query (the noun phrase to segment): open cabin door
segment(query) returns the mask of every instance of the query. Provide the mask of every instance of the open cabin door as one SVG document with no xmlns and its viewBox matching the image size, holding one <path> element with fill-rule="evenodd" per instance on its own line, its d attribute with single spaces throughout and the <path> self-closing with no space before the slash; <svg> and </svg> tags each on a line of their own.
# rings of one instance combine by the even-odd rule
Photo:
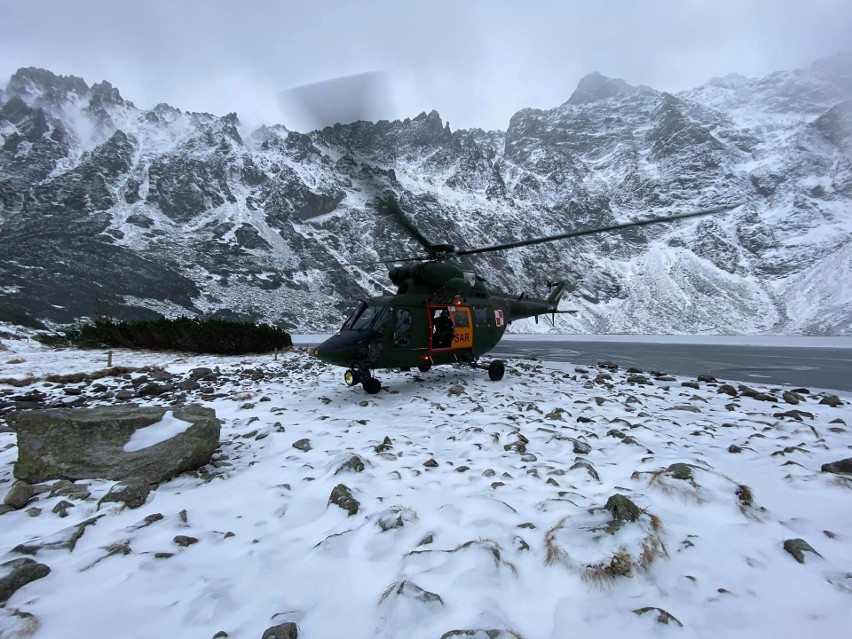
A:
<svg viewBox="0 0 852 639">
<path fill-rule="evenodd" d="M 430 350 L 439 351 L 450 351 L 462 349 L 469 349 L 473 347 L 473 328 L 470 307 L 447 305 L 428 305 L 427 310 L 429 319 L 430 341 Z"/>
</svg>

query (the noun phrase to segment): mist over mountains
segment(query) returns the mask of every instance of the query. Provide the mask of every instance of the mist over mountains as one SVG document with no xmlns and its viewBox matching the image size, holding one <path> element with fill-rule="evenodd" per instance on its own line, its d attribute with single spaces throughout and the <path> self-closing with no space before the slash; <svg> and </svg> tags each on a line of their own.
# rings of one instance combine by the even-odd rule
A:
<svg viewBox="0 0 852 639">
<path fill-rule="evenodd" d="M 852 334 L 852 54 L 815 61 L 809 68 L 752 79 L 733 74 L 674 95 L 593 73 L 585 77 L 564 104 L 549 110 L 525 109 L 513 115 L 505 131 L 453 130 L 435 111 L 402 121 L 358 122 L 300 134 L 275 124 L 248 131 L 234 114 L 187 113 L 163 103 L 145 111 L 131 104 L 107 81 L 89 86 L 83 79 L 34 68 L 19 69 L 0 93 L 0 320 L 28 324 L 65 323 L 104 312 L 120 318 L 203 314 L 264 320 L 303 332 L 336 329 L 354 301 L 392 289 L 384 265 L 334 268 L 341 264 L 417 254 L 419 248 L 400 223 L 375 209 L 376 186 L 395 191 L 408 218 L 432 241 L 474 247 L 722 205 L 740 205 L 730 214 L 471 257 L 469 265 L 498 289 L 545 294 L 547 280 L 566 279 L 569 287 L 561 306 L 579 313 L 557 317 L 557 331 L 600 333 L 771 333 Z M 546 324 L 524 324 L 523 329 L 546 330 Z"/>
</svg>

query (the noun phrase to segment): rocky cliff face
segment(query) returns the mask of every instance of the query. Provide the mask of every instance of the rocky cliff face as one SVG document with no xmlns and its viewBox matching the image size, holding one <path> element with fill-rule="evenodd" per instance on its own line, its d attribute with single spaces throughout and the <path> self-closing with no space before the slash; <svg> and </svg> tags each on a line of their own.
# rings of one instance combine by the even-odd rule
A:
<svg viewBox="0 0 852 639">
<path fill-rule="evenodd" d="M 164 104 L 139 110 L 106 81 L 90 87 L 81 79 L 30 68 L 17 71 L 0 97 L 0 320 L 24 322 L 66 322 L 101 312 L 121 317 L 204 313 L 267 320 L 304 332 L 335 328 L 353 301 L 391 287 L 384 266 L 338 267 L 342 264 L 417 254 L 418 248 L 400 222 L 372 206 L 378 188 L 395 190 L 409 219 L 432 241 L 470 247 L 724 204 L 741 205 L 731 214 L 470 258 L 470 264 L 494 286 L 510 291 L 544 292 L 547 279 L 566 278 L 570 289 L 561 307 L 578 309 L 578 315 L 557 317 L 557 329 L 582 332 L 729 332 L 852 333 L 852 58 L 840 56 L 757 80 L 732 75 L 675 95 L 594 74 L 585 77 L 564 105 L 546 111 L 527 109 L 513 115 L 506 131 L 452 130 L 435 111 L 402 121 L 339 125 L 303 135 L 278 125 L 247 132 L 234 113 L 223 117 L 184 112 Z"/>
</svg>

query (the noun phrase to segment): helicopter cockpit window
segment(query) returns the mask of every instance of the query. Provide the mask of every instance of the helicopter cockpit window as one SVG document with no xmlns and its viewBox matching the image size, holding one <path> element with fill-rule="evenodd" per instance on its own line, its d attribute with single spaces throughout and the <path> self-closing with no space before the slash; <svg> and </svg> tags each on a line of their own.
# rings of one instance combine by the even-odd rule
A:
<svg viewBox="0 0 852 639">
<path fill-rule="evenodd" d="M 408 346 L 411 342 L 411 337 L 410 333 L 412 324 L 412 319 L 410 310 L 402 308 L 397 308 L 395 314 L 394 345 L 399 346 Z"/>
<path fill-rule="evenodd" d="M 341 327 L 341 332 L 347 330 L 351 330 L 352 326 L 354 322 L 363 312 L 366 306 L 366 303 L 361 303 L 349 316 L 346 320 Z"/>
<path fill-rule="evenodd" d="M 385 315 L 388 307 L 382 306 L 369 305 L 365 303 L 361 305 L 356 312 L 344 325 L 344 330 L 353 330 L 357 331 L 370 329 L 370 328 L 378 330 Z"/>
</svg>

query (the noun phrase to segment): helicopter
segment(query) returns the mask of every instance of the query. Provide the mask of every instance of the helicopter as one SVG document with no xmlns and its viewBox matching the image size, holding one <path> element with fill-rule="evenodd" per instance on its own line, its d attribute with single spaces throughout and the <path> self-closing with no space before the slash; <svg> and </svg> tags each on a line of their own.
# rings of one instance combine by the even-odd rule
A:
<svg viewBox="0 0 852 639">
<path fill-rule="evenodd" d="M 361 385 L 368 394 L 377 394 L 383 385 L 372 373 L 379 369 L 418 370 L 425 373 L 437 365 L 464 365 L 487 371 L 490 381 L 501 381 L 505 372 L 505 361 L 496 358 L 486 364 L 479 359 L 496 347 L 511 322 L 527 318 L 577 312 L 557 309 L 566 287 L 564 281 L 552 282 L 547 297 L 535 298 L 523 293 L 515 295 L 489 289 L 483 276 L 449 262 L 457 258 L 586 236 L 730 211 L 738 205 L 725 206 L 663 217 L 654 217 L 601 227 L 574 230 L 565 233 L 476 248 L 461 249 L 447 243 L 437 244 L 430 242 L 402 211 L 394 190 L 384 190 L 377 172 L 370 172 L 367 186 L 376 193 L 377 212 L 390 218 L 420 244 L 424 252 L 420 255 L 346 264 L 340 266 L 393 265 L 387 274 L 397 288 L 396 293 L 362 300 L 335 335 L 310 350 L 310 354 L 327 363 L 345 368 L 344 381 L 348 386 Z M 285 108 L 294 107 L 317 126 L 373 119 L 375 106 L 389 102 L 387 73 L 367 72 L 296 87 L 279 93 Z M 392 168 L 389 177 L 396 179 Z"/>
<path fill-rule="evenodd" d="M 484 277 L 446 261 L 453 258 L 512 249 L 525 246 L 726 212 L 736 207 L 726 206 L 663 217 L 653 217 L 608 226 L 576 230 L 560 234 L 477 248 L 459 249 L 449 244 L 432 244 L 421 235 L 402 214 L 394 197 L 384 197 L 383 203 L 425 248 L 425 255 L 351 264 L 395 264 L 387 274 L 397 288 L 396 293 L 363 300 L 345 321 L 337 333 L 309 352 L 326 363 L 346 368 L 343 381 L 349 386 L 361 385 L 368 394 L 375 394 L 381 390 L 383 384 L 372 374 L 375 369 L 417 369 L 424 373 L 436 365 L 456 364 L 486 370 L 491 381 L 501 381 L 505 372 L 505 361 L 495 358 L 486 365 L 479 358 L 496 347 L 511 322 L 519 319 L 575 312 L 557 309 L 565 289 L 565 281 L 551 282 L 549 294 L 542 298 L 529 297 L 526 293 L 515 295 L 488 289 Z"/>
</svg>

